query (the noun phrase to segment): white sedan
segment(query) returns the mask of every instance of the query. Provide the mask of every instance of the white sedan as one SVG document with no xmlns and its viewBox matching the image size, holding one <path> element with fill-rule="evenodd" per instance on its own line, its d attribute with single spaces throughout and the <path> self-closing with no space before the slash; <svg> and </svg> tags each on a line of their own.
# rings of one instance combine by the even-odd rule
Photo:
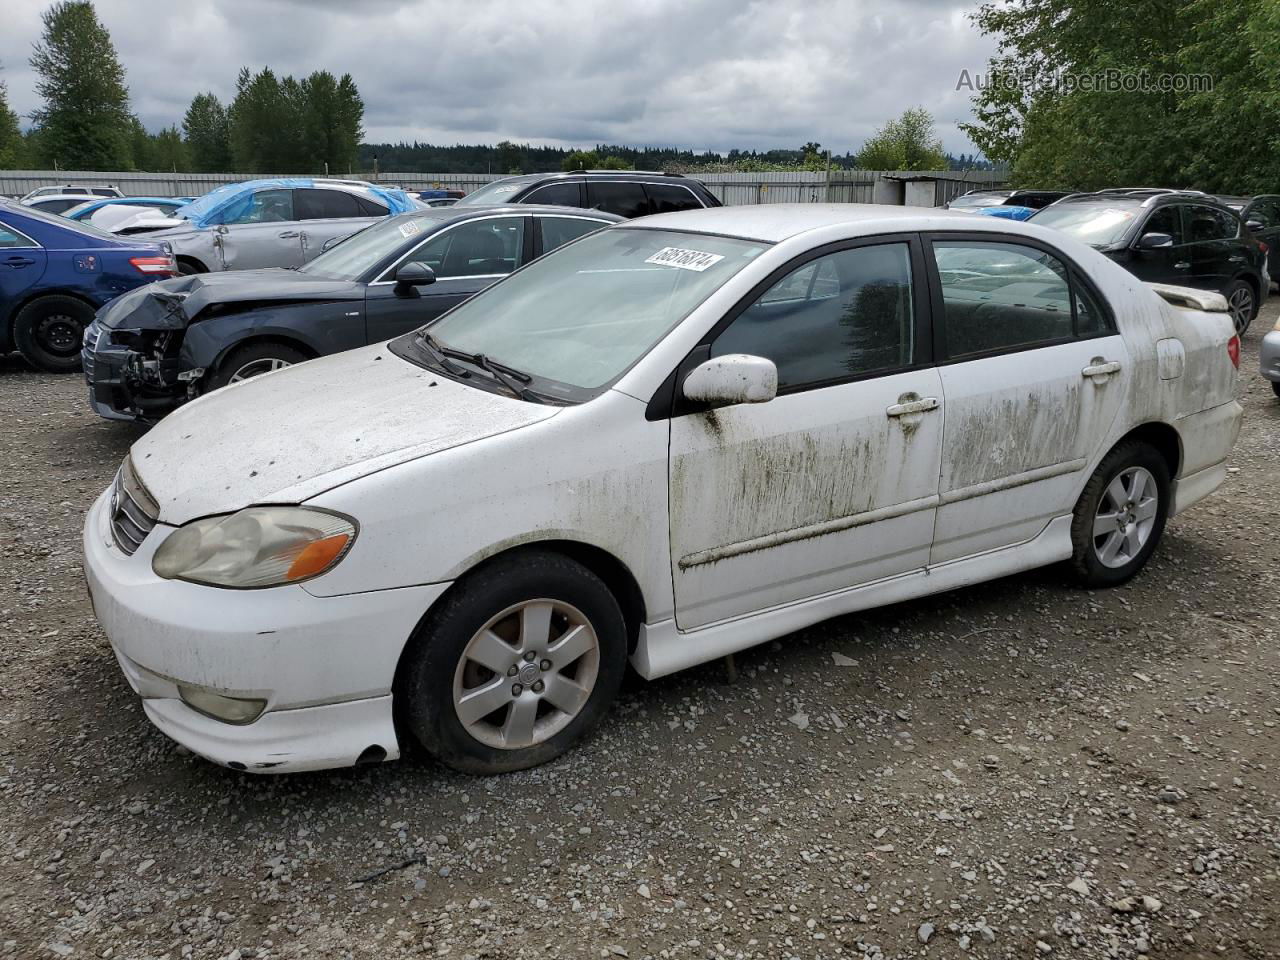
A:
<svg viewBox="0 0 1280 960">
<path fill-rule="evenodd" d="M 84 557 L 95 610 L 146 713 L 164 733 L 212 761 L 246 771 L 293 771 L 390 760 L 413 738 L 451 767 L 483 774 L 524 768 L 556 757 L 601 721 L 628 666 L 653 679 L 840 615 L 1059 562 L 1091 588 L 1121 583 L 1141 570 L 1168 520 L 1220 486 L 1242 413 L 1235 399 L 1239 344 L 1220 296 L 1168 287 L 1157 292 L 1094 250 L 1035 225 L 909 208 L 842 204 L 704 209 L 629 222 L 591 234 L 531 264 L 414 334 L 246 381 L 188 404 L 140 439 L 86 519 Z"/>
</svg>

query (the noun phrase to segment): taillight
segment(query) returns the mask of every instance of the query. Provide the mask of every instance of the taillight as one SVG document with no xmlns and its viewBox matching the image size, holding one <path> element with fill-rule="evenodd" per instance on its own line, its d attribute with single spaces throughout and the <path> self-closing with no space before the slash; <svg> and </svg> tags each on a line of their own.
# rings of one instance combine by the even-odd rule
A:
<svg viewBox="0 0 1280 960">
<path fill-rule="evenodd" d="M 130 259 L 130 263 L 142 274 L 172 276 L 178 273 L 177 261 L 171 256 L 139 256 Z"/>
<path fill-rule="evenodd" d="M 1227 351 L 1230 359 L 1234 367 L 1238 370 L 1240 365 L 1240 340 L 1238 336 L 1232 336 L 1227 344 Z"/>
<path fill-rule="evenodd" d="M 1269 246 L 1264 242 L 1260 240 L 1257 242 L 1259 247 L 1264 254 L 1269 253 Z"/>
</svg>

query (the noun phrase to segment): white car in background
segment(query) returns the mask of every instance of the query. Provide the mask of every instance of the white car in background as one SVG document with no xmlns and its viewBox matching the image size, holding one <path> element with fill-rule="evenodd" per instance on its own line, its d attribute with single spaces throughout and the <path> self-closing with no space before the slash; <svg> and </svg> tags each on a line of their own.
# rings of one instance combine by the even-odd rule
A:
<svg viewBox="0 0 1280 960">
<path fill-rule="evenodd" d="M 409 737 L 458 770 L 491 774 L 553 759 L 601 720 L 630 662 L 642 677 L 659 677 L 833 617 L 1063 561 L 1085 586 L 1117 585 L 1140 571 L 1168 520 L 1221 485 L 1242 414 L 1235 399 L 1239 344 L 1221 296 L 1169 287 L 1159 293 L 1089 247 L 1034 225 L 907 208 L 851 205 L 765 205 L 668 214 L 602 229 L 533 262 L 414 334 L 255 378 L 191 402 L 142 437 L 87 517 L 82 544 L 93 606 L 148 717 L 169 736 L 211 760 L 244 771 L 293 771 L 393 759 Z"/>
</svg>

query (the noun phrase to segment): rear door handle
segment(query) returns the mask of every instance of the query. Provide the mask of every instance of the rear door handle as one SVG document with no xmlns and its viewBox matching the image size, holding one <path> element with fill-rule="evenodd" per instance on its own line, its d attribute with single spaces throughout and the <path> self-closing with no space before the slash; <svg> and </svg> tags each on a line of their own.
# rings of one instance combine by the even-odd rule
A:
<svg viewBox="0 0 1280 960">
<path fill-rule="evenodd" d="M 1245 257 L 1237 255 L 1229 258 L 1229 261 L 1233 263 L 1241 263 L 1245 262 Z"/>
<path fill-rule="evenodd" d="M 7 265 L 14 268 L 18 268 L 28 266 L 34 264 L 34 259 L 22 256 L 10 256 L 4 261 Z"/>
<path fill-rule="evenodd" d="M 1082 377 L 1091 378 L 1098 382 L 1119 372 L 1122 365 L 1116 361 L 1107 361 L 1097 358 L 1094 362 L 1082 369 Z"/>
<path fill-rule="evenodd" d="M 298 231 L 286 231 L 278 234 L 278 237 L 282 239 L 291 239 L 298 238 L 300 235 Z"/>
<path fill-rule="evenodd" d="M 1183 270 L 1187 269 L 1191 266 L 1190 262 L 1183 261 L 1181 262 L 1177 262 L 1173 264 L 1174 268 L 1179 270 Z"/>
<path fill-rule="evenodd" d="M 908 402 L 892 404 L 886 410 L 887 417 L 894 418 L 936 410 L 940 406 L 940 402 L 937 398 L 928 397 Z"/>
</svg>

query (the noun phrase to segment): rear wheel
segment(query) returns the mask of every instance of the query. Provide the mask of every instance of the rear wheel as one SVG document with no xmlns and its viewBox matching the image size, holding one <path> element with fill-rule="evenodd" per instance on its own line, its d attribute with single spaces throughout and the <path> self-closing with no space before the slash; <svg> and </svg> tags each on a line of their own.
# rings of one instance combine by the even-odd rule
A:
<svg viewBox="0 0 1280 960">
<path fill-rule="evenodd" d="M 182 258 L 177 261 L 180 275 L 192 275 L 201 274 L 207 272 L 204 266 L 195 261 L 188 259 Z"/>
<path fill-rule="evenodd" d="M 297 364 L 310 358 L 299 349 L 284 344 L 264 342 L 242 346 L 232 351 L 219 365 L 209 380 L 209 388 L 214 389 Z"/>
<path fill-rule="evenodd" d="M 458 582 L 441 606 L 426 619 L 408 645 L 398 676 L 395 696 L 402 720 L 428 752 L 452 768 L 468 773 L 491 774 L 528 768 L 558 757 L 599 723 L 615 698 L 626 668 L 626 628 L 619 605 L 603 581 L 583 565 L 556 553 L 530 550 L 499 560 Z"/>
<path fill-rule="evenodd" d="M 61 295 L 38 297 L 20 310 L 14 322 L 14 337 L 18 350 L 27 361 L 39 369 L 55 373 L 73 372 L 81 368 L 80 354 L 85 329 L 93 319 L 94 311 L 89 305 L 75 298 Z"/>
<path fill-rule="evenodd" d="M 1272 381 L 1271 386 L 1274 392 L 1279 399 L 1280 397 L 1280 382 Z"/>
<path fill-rule="evenodd" d="M 1259 309 L 1259 301 L 1251 284 L 1243 280 L 1235 280 L 1223 291 L 1228 303 L 1229 311 L 1236 329 L 1236 333 L 1241 336 L 1245 333 L 1255 317 Z"/>
<path fill-rule="evenodd" d="M 1074 511 L 1072 527 L 1073 553 L 1071 564 L 1078 579 L 1086 586 L 1113 586 L 1127 581 L 1143 567 L 1158 543 L 1166 522 L 1170 501 L 1171 484 L 1168 465 L 1161 454 L 1146 443 L 1130 441 L 1118 446 L 1105 457 L 1086 486 Z"/>
</svg>

